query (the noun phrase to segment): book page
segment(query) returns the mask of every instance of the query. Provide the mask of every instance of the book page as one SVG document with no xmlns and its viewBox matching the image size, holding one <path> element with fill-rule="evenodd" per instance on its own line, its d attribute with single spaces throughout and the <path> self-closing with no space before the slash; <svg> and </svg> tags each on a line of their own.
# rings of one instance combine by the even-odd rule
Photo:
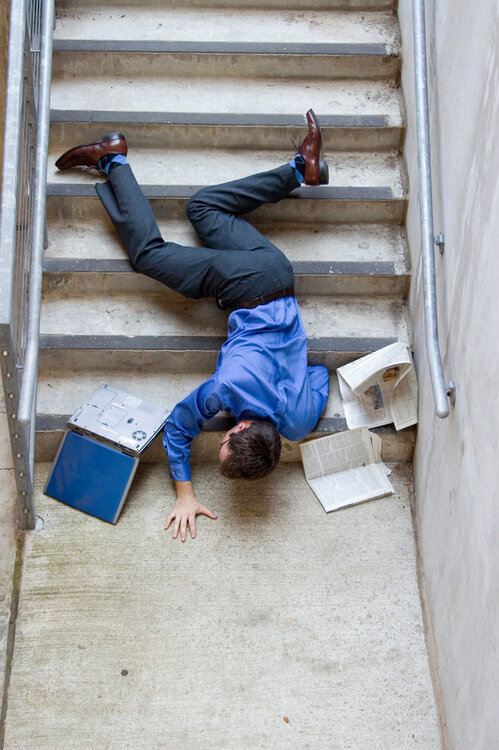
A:
<svg viewBox="0 0 499 750">
<path fill-rule="evenodd" d="M 374 463 L 366 466 L 362 466 L 335 474 L 316 478 L 309 480 L 309 484 L 322 505 L 327 512 L 387 495 L 394 491 L 387 477 L 383 465 Z"/>
<path fill-rule="evenodd" d="M 349 470 L 353 468 L 374 462 L 373 444 L 371 439 L 371 435 L 367 429 L 363 427 L 355 430 L 350 430 L 316 439 L 300 445 L 300 449 L 306 478 L 308 480 L 318 477 Z M 378 435 L 373 437 L 381 440 Z"/>
<path fill-rule="evenodd" d="M 413 366 L 409 372 L 394 390 L 391 402 L 391 411 L 395 428 L 399 430 L 417 423 L 418 421 L 418 388 L 417 377 Z"/>
<path fill-rule="evenodd" d="M 407 345 L 401 342 L 396 343 L 364 357 L 338 369 L 337 374 L 340 391 L 343 400 L 345 416 L 349 429 L 363 426 L 372 428 L 394 422 L 396 430 L 415 424 L 418 420 L 417 405 L 417 380 L 410 351 Z M 378 366 L 382 361 L 384 366 L 374 373 L 373 368 Z M 395 364 L 395 357 L 398 357 L 399 364 Z M 356 391 L 351 387 L 357 383 Z M 389 367 L 384 369 L 389 362 Z"/>
<path fill-rule="evenodd" d="M 393 390 L 393 385 L 384 383 L 372 386 L 363 393 L 356 395 L 338 371 L 338 382 L 343 402 L 345 418 L 350 429 L 364 426 L 370 428 L 385 425 L 393 422 L 391 407 Z"/>
</svg>

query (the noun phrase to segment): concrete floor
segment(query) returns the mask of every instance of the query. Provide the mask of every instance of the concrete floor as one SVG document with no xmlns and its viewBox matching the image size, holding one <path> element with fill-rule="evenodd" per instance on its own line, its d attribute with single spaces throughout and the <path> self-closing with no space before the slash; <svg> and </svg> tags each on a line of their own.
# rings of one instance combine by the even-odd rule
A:
<svg viewBox="0 0 499 750">
<path fill-rule="evenodd" d="M 422 627 L 409 496 L 411 486 L 406 463 L 396 466 L 391 478 L 397 494 L 327 516 L 305 483 L 299 464 L 285 465 L 264 481 L 247 484 L 223 480 L 213 465 L 198 465 L 193 476 L 200 498 L 218 513 L 218 520 L 200 519 L 196 541 L 176 542 L 162 528 L 174 497 L 164 464 L 141 464 L 118 525 L 114 527 L 73 510 L 40 494 L 49 466 L 38 465 L 36 503 L 44 529 L 27 537 L 6 721 L 4 750 L 138 750 L 256 749 L 265 748 L 362 750 L 419 748 L 430 750 L 441 747 Z"/>
</svg>

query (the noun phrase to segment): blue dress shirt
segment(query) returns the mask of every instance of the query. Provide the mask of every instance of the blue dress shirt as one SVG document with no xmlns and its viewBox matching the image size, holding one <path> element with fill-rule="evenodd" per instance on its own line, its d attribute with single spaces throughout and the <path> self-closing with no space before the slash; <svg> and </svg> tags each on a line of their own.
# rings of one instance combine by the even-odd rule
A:
<svg viewBox="0 0 499 750">
<path fill-rule="evenodd" d="M 324 366 L 307 366 L 307 341 L 296 298 L 286 297 L 249 309 L 238 309 L 231 313 L 228 320 L 228 336 L 219 353 L 215 373 L 174 408 L 165 425 L 163 443 L 168 455 L 171 477 L 181 481 L 190 480 L 190 444 L 201 431 L 204 422 L 223 410 L 235 417 L 236 421 L 255 419 L 271 420 L 281 435 L 290 440 L 298 440 L 306 436 L 315 426 L 325 406 L 329 389 L 329 372 Z"/>
</svg>

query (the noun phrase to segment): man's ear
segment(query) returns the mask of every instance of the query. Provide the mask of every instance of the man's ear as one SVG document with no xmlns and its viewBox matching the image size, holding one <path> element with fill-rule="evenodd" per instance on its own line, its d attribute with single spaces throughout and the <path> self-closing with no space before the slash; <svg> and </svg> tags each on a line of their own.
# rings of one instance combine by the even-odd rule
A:
<svg viewBox="0 0 499 750">
<path fill-rule="evenodd" d="M 237 427 L 237 431 L 240 431 L 249 427 L 253 420 L 244 420 L 240 422 L 238 422 Z"/>
</svg>

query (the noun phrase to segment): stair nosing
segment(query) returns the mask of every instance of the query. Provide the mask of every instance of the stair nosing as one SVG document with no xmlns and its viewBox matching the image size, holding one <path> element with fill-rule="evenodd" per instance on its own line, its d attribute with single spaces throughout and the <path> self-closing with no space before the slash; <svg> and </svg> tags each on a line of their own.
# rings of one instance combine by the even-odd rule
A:
<svg viewBox="0 0 499 750">
<path fill-rule="evenodd" d="M 406 275 L 406 273 L 397 273 L 394 262 L 390 261 L 296 261 L 292 263 L 296 276 L 395 276 Z M 43 262 L 43 272 L 49 274 L 75 274 L 96 273 L 135 274 L 136 272 L 130 262 L 126 259 L 97 259 L 75 258 L 45 258 Z"/>
<path fill-rule="evenodd" d="M 299 43 L 293 42 L 285 43 L 265 42 L 181 41 L 146 40 L 105 40 L 83 39 L 57 39 L 53 41 L 53 52 L 90 52 L 143 53 L 208 54 L 287 55 L 317 55 L 339 57 L 365 56 L 399 58 L 399 45 L 390 43 L 374 42 Z"/>
<path fill-rule="evenodd" d="M 308 186 L 304 189 L 298 188 L 290 193 L 284 200 L 315 200 L 360 201 L 387 201 L 394 202 L 404 200 L 402 196 L 394 196 L 392 189 L 387 186 L 360 186 L 356 187 L 350 186 Z M 141 184 L 141 189 L 147 198 L 156 199 L 166 198 L 171 199 L 187 199 L 191 197 L 205 185 L 165 185 Z M 63 183 L 59 184 L 52 182 L 48 182 L 46 194 L 49 197 L 97 197 L 94 184 L 72 183 Z"/>
<path fill-rule="evenodd" d="M 38 414 L 36 418 L 36 432 L 55 432 L 65 430 L 67 422 L 72 414 L 63 415 L 57 414 Z M 312 433 L 330 433 L 348 430 L 346 419 L 343 417 L 322 417 L 318 422 Z M 205 422 L 202 429 L 203 432 L 221 432 L 230 429 L 235 423 L 235 418 L 228 416 L 215 417 Z M 398 434 L 394 426 L 389 424 L 370 429 L 379 434 Z"/>
<path fill-rule="evenodd" d="M 55 334 L 41 333 L 40 338 L 40 351 L 51 350 L 106 350 L 125 351 L 129 350 L 150 351 L 219 351 L 227 336 L 167 335 L 150 336 L 146 335 L 130 336 L 115 335 Z M 308 351 L 317 353 L 340 352 L 368 353 L 393 343 L 398 339 L 391 337 L 308 337 Z"/>
<path fill-rule="evenodd" d="M 305 118 L 303 114 L 293 114 L 223 113 L 175 112 L 100 110 L 67 110 L 51 109 L 50 114 L 50 122 L 112 123 L 151 124 L 211 125 L 275 127 L 303 127 L 305 123 Z M 322 131 L 329 128 L 373 129 L 378 128 L 389 129 L 401 129 L 404 124 L 392 125 L 386 115 L 327 115 L 321 114 L 320 118 Z"/>
</svg>

